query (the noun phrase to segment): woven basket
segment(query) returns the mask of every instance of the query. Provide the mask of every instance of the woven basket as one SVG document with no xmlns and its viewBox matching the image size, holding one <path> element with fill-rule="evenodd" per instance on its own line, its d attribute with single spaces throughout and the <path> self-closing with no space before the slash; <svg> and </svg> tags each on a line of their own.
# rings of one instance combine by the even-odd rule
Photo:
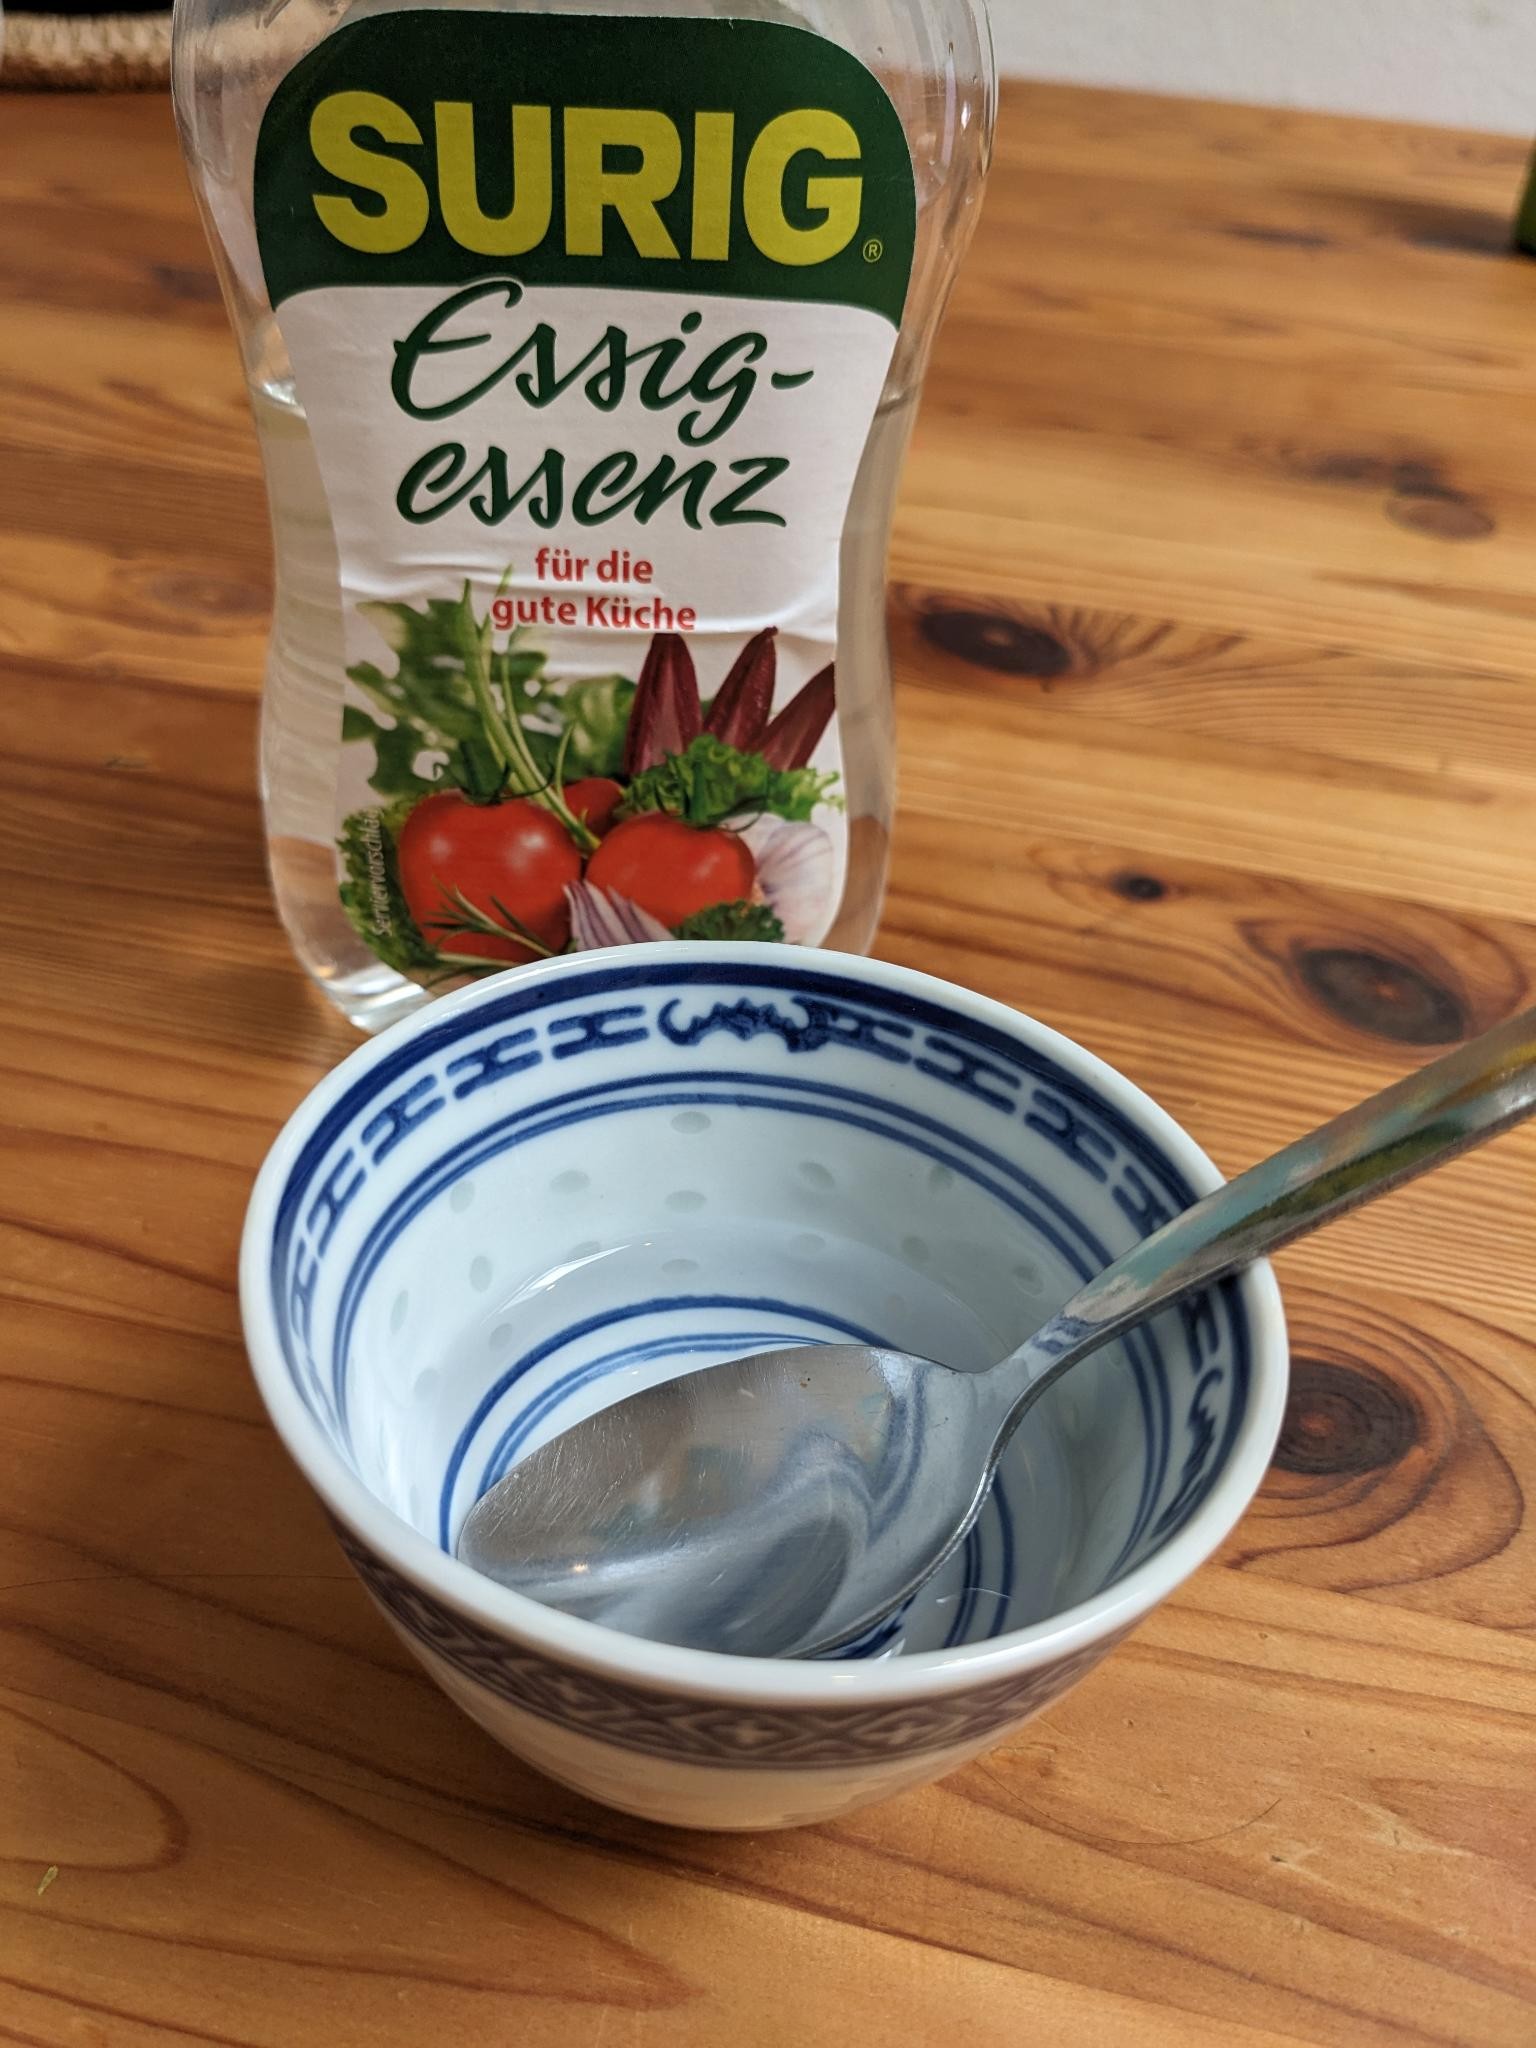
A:
<svg viewBox="0 0 1536 2048">
<path fill-rule="evenodd" d="M 0 64 L 0 86 L 13 89 L 114 90 L 155 90 L 168 86 L 171 16 L 168 10 L 162 13 L 83 16 L 20 12 L 5 14 Z"/>
</svg>

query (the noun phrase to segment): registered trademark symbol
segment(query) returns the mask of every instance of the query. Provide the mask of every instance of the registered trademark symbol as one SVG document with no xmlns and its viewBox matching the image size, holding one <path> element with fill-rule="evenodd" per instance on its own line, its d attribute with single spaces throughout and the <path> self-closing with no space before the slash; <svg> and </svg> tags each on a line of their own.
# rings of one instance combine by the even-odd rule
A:
<svg viewBox="0 0 1536 2048">
<path fill-rule="evenodd" d="M 864 260 L 870 264 L 878 263 L 884 255 L 884 243 L 878 238 L 871 238 L 864 244 L 863 251 Z"/>
</svg>

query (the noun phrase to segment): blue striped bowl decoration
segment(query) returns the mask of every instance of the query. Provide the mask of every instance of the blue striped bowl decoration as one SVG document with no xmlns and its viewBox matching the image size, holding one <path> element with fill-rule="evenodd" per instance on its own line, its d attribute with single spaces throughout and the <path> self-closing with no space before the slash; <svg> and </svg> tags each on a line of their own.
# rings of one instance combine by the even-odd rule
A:
<svg viewBox="0 0 1536 2048">
<path fill-rule="evenodd" d="M 631 1641 L 524 1601 L 468 1571 L 451 1554 L 464 1515 L 524 1454 L 623 1393 L 707 1364 L 793 1343 L 872 1340 L 979 1368 L 1007 1352 L 1084 1280 L 1218 1180 L 1209 1162 L 1155 1105 L 1089 1054 L 1002 1006 L 890 965 L 779 948 L 686 945 L 571 958 L 505 974 L 431 1008 L 356 1054 L 316 1089 L 275 1146 L 253 1197 L 242 1254 L 242 1300 L 252 1361 L 275 1424 L 324 1503 L 365 1586 L 442 1687 L 509 1747 L 553 1776 L 624 1809 L 689 1825 L 758 1828 L 822 1818 L 940 1774 L 1050 1703 L 1208 1555 L 1241 1515 L 1264 1472 L 1283 1410 L 1287 1353 L 1278 1295 L 1267 1268 L 1223 1284 L 1083 1367 L 1043 1404 L 1013 1443 L 987 1512 L 966 1547 L 906 1611 L 837 1658 L 797 1664 L 723 1658 Z"/>
</svg>

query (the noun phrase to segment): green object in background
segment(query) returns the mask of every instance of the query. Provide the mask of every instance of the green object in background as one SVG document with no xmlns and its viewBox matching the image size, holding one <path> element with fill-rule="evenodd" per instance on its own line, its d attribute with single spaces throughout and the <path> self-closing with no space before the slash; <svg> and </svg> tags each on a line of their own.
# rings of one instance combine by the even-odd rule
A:
<svg viewBox="0 0 1536 2048">
<path fill-rule="evenodd" d="M 1528 254 L 1536 255 L 1536 157 L 1533 158 L 1517 220 L 1515 238 L 1517 246 Z"/>
</svg>

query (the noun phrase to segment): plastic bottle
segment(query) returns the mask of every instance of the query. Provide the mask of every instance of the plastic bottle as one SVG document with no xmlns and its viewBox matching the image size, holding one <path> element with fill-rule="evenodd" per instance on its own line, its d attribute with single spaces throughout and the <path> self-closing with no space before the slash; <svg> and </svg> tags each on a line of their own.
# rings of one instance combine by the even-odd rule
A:
<svg viewBox="0 0 1536 2048">
<path fill-rule="evenodd" d="M 270 496 L 277 583 L 262 732 L 262 775 L 275 897 L 301 961 L 351 1020 L 371 1031 L 462 980 L 549 953 L 677 933 L 868 947 L 883 897 L 895 777 L 884 575 L 892 504 L 929 349 L 982 195 L 995 104 L 990 42 L 981 0 L 619 0 L 465 7 L 176 0 L 174 78 L 177 118 L 245 364 Z"/>
</svg>

